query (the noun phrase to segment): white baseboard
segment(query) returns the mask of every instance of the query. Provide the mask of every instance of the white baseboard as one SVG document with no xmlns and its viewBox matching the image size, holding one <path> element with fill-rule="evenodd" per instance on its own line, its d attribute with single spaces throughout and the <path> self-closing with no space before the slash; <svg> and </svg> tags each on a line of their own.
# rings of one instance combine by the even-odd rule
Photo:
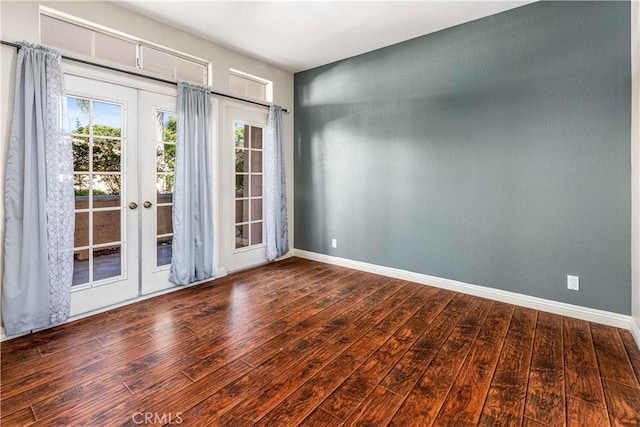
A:
<svg viewBox="0 0 640 427">
<path fill-rule="evenodd" d="M 535 297 L 508 291 L 470 284 L 449 279 L 432 276 L 414 272 L 331 256 L 302 250 L 295 248 L 295 256 L 307 259 L 345 267 L 413 282 L 446 289 L 516 305 L 611 326 L 632 330 L 632 321 L 631 316 Z M 636 325 L 635 339 L 640 347 L 640 331 Z"/>
<path fill-rule="evenodd" d="M 8 339 L 7 334 L 6 336 L 5 330 L 3 326 L 0 326 L 0 342 L 2 342 Z"/>
<path fill-rule="evenodd" d="M 634 338 L 636 343 L 640 349 L 640 319 L 634 318 L 632 316 L 630 323 L 630 331 Z"/>
</svg>

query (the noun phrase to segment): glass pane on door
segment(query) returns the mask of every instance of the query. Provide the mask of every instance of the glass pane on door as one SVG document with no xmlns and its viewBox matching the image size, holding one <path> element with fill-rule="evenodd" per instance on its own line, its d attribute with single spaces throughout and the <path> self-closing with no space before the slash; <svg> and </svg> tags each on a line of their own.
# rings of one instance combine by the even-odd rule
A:
<svg viewBox="0 0 640 427">
<path fill-rule="evenodd" d="M 263 128 L 245 123 L 236 122 L 234 126 L 235 166 L 235 221 L 234 225 L 235 249 L 250 248 L 264 244 L 262 224 L 263 216 L 263 177 L 263 158 L 262 154 L 263 140 Z"/>
<path fill-rule="evenodd" d="M 121 198 L 123 191 L 122 173 L 123 167 L 122 147 L 123 143 L 122 132 L 124 108 L 122 104 L 106 102 L 88 98 L 69 96 L 67 100 L 73 149 L 75 208 L 74 265 L 73 286 L 85 285 L 90 286 L 97 282 L 117 279 L 123 276 L 123 251 L 124 214 Z"/>
<path fill-rule="evenodd" d="M 156 162 L 156 217 L 155 238 L 157 243 L 156 260 L 156 267 L 167 266 L 171 264 L 173 233 L 172 222 L 173 200 L 173 191 L 175 179 L 175 168 L 177 133 L 177 117 L 175 113 L 164 111 L 156 111 L 155 130 Z"/>
</svg>

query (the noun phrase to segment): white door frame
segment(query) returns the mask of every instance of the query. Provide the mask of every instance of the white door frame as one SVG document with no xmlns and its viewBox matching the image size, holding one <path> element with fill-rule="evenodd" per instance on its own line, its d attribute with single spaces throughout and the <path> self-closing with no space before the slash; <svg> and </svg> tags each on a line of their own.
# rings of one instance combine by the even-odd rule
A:
<svg viewBox="0 0 640 427">
<path fill-rule="evenodd" d="M 156 138 L 155 117 L 157 110 L 176 114 L 176 96 L 155 93 L 142 90 L 138 92 L 139 105 L 140 135 L 140 151 L 139 158 L 141 203 L 140 208 L 140 261 L 141 271 L 139 284 L 140 288 L 140 294 L 148 294 L 176 286 L 168 281 L 170 265 L 156 267 L 156 241 L 157 220 L 156 169 Z M 145 207 L 147 202 L 151 203 L 151 207 Z"/>
<path fill-rule="evenodd" d="M 176 96 L 177 91 L 175 87 L 135 78 L 130 76 L 117 74 L 83 65 L 63 62 L 63 70 L 65 75 L 81 77 L 101 83 L 108 83 L 127 88 L 158 94 Z M 92 305 L 94 307 L 74 311 L 74 299 L 72 295 L 72 311 L 69 321 L 75 320 L 117 307 L 146 299 L 158 295 L 182 289 L 185 286 L 165 287 L 160 290 L 149 290 L 149 293 L 142 293 L 142 280 L 140 272 L 136 272 L 138 283 L 135 293 L 128 294 L 126 300 L 112 301 L 108 292 L 95 298 L 101 303 Z M 214 203 L 213 209 L 214 215 L 214 255 L 213 266 L 216 273 L 215 277 L 222 277 L 226 275 L 226 269 L 220 255 L 223 251 L 221 251 L 223 238 L 219 232 L 220 203 L 218 202 L 219 172 L 214 168 L 212 191 Z M 218 144 L 220 133 L 218 122 L 220 100 L 212 96 L 211 120 L 212 124 L 212 164 L 217 166 L 219 157 Z M 142 201 L 136 193 L 136 201 L 139 206 L 137 211 L 143 210 Z M 135 131 L 136 145 L 140 132 L 136 127 Z M 209 279 L 187 285 L 192 286 L 212 280 Z M 132 120 L 137 124 L 138 117 Z M 79 302 L 75 306 L 79 306 Z"/>
<path fill-rule="evenodd" d="M 266 263 L 266 245 L 264 241 L 262 245 L 254 248 L 240 249 L 235 249 L 235 236 L 234 232 L 235 216 L 235 168 L 234 123 L 238 121 L 257 125 L 266 129 L 268 111 L 263 107 L 258 107 L 226 100 L 221 103 L 223 112 L 221 122 L 219 167 L 220 172 L 219 203 L 221 207 L 219 219 L 220 229 L 219 233 L 224 240 L 219 247 L 221 251 L 221 257 L 227 272 L 231 272 L 252 267 Z"/>
<path fill-rule="evenodd" d="M 122 186 L 120 196 L 121 210 L 121 250 L 124 255 L 121 262 L 122 276 L 113 280 L 92 284 L 73 286 L 71 293 L 71 316 L 87 312 L 133 298 L 138 296 L 139 269 L 137 260 L 139 251 L 138 224 L 138 214 L 137 209 L 128 209 L 129 203 L 138 203 L 138 192 L 137 177 L 131 175 L 130 170 L 137 170 L 138 158 L 138 145 L 137 92 L 130 88 L 79 77 L 66 75 L 67 95 L 101 100 L 123 105 L 123 113 L 122 134 L 126 136 L 122 141 Z"/>
</svg>

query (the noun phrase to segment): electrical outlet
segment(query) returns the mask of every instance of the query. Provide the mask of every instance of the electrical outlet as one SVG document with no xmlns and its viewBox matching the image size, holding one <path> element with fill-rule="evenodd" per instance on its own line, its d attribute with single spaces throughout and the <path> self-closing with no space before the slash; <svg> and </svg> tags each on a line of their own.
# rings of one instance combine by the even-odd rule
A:
<svg viewBox="0 0 640 427">
<path fill-rule="evenodd" d="M 567 288 L 570 290 L 579 291 L 579 276 L 575 276 L 569 275 L 567 277 Z"/>
<path fill-rule="evenodd" d="M 337 239 L 333 239 L 332 238 L 331 243 L 332 248 L 337 248 Z"/>
</svg>

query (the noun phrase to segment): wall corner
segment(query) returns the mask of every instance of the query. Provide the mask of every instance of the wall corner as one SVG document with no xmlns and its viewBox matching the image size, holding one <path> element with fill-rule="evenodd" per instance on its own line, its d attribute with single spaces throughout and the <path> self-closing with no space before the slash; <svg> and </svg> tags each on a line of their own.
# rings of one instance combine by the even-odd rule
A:
<svg viewBox="0 0 640 427">
<path fill-rule="evenodd" d="M 632 266 L 632 330 L 635 323 L 637 332 L 634 336 L 640 348 L 640 333 L 637 328 L 640 323 L 640 0 L 631 0 L 631 70 L 632 74 L 631 109 L 631 136 L 632 190 Z"/>
</svg>

